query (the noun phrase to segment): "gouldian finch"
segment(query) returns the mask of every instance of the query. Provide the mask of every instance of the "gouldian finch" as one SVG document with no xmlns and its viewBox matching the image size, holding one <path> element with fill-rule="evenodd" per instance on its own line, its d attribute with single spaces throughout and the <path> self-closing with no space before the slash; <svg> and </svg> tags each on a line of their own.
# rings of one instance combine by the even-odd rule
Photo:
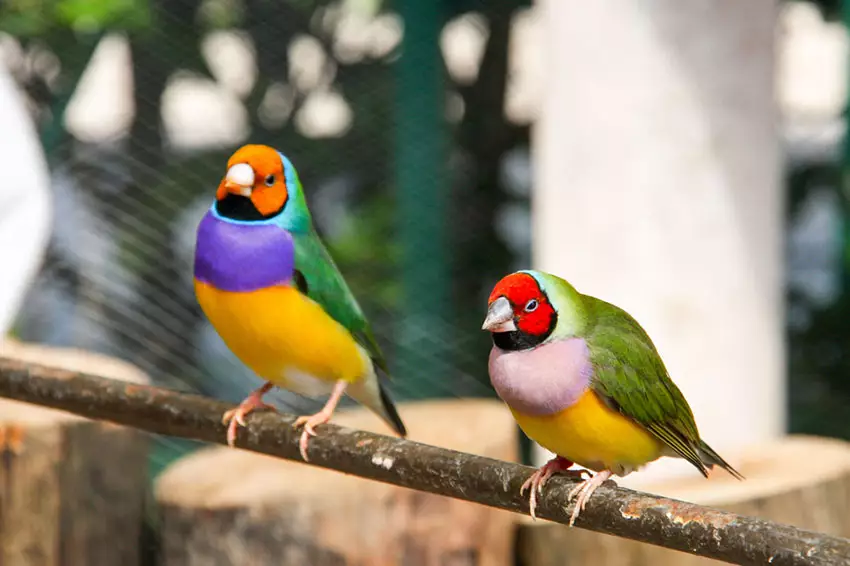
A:
<svg viewBox="0 0 850 566">
<path fill-rule="evenodd" d="M 487 315 L 482 328 L 490 332 L 493 342 L 488 367 L 492 385 L 527 436 L 557 455 L 533 474 L 522 486 L 521 494 L 530 489 L 530 513 L 534 518 L 537 498 L 553 473 L 566 471 L 575 463 L 596 473 L 573 488 L 568 500 L 576 499 L 570 522 L 571 527 L 596 489 L 614 474 L 624 476 L 663 455 L 684 458 L 708 478 L 708 470 L 717 464 L 738 479 L 744 478 L 700 438 L 690 406 L 670 377 L 661 358 L 649 336 L 635 319 L 619 307 L 579 292 L 565 280 L 541 271 L 525 270 L 509 274 L 498 282 L 489 296 Z"/>
<path fill-rule="evenodd" d="M 224 414 L 228 445 L 234 446 L 238 425 L 245 425 L 245 417 L 256 408 L 273 408 L 261 399 L 275 385 L 306 396 L 331 395 L 320 412 L 298 418 L 294 427 L 303 427 L 298 447 L 306 462 L 309 438 L 316 435 L 315 426 L 328 422 L 344 392 L 379 415 L 402 437 L 407 434 L 403 423 L 376 370 L 387 370 L 385 360 L 361 309 L 314 228 L 298 175 L 289 159 L 269 146 L 246 144 L 229 157 L 226 173 L 219 185 L 212 205 L 198 225 L 194 269 L 195 294 L 204 313 L 225 343 L 241 361 L 267 382 L 235 408 Z"/>
</svg>

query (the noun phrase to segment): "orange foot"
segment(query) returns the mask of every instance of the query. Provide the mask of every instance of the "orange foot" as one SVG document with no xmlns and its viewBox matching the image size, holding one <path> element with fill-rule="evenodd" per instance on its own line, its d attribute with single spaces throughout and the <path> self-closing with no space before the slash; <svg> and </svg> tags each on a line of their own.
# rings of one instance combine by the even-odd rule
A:
<svg viewBox="0 0 850 566">
<path fill-rule="evenodd" d="M 310 437 L 316 435 L 314 428 L 321 424 L 327 423 L 330 419 L 347 386 L 347 382 L 343 381 L 337 381 L 331 395 L 322 410 L 315 414 L 307 416 L 299 416 L 293 424 L 293 428 L 304 427 L 299 442 L 299 448 L 301 455 L 305 462 L 309 460 L 307 454 L 307 450 Z"/>
<path fill-rule="evenodd" d="M 257 409 L 268 409 L 278 411 L 275 407 L 262 401 L 262 396 L 274 386 L 270 383 L 266 383 L 260 388 L 253 392 L 244 400 L 240 404 L 236 409 L 231 409 L 224 413 L 222 420 L 223 424 L 228 424 L 227 435 L 227 442 L 229 446 L 234 447 L 237 433 L 238 425 L 246 426 L 245 418 L 248 414 Z"/>
<path fill-rule="evenodd" d="M 576 474 L 581 477 L 583 470 L 571 470 L 569 469 L 574 463 L 560 456 L 556 456 L 532 474 L 523 484 L 520 489 L 520 495 L 523 495 L 526 490 L 530 488 L 529 504 L 531 517 L 536 520 L 537 495 L 542 494 L 542 489 L 550 477 L 556 473 L 561 472 L 567 473 L 571 475 Z"/>
</svg>

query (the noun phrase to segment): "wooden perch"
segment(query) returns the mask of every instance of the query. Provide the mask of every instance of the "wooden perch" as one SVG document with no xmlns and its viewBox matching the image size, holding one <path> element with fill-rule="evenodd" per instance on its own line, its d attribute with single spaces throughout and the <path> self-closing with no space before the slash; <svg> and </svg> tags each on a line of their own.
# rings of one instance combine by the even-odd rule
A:
<svg viewBox="0 0 850 566">
<path fill-rule="evenodd" d="M 850 443 L 835 439 L 798 435 L 788 435 L 729 453 L 747 479 L 741 483 L 717 468 L 709 481 L 697 473 L 665 478 L 647 478 L 643 473 L 632 477 L 630 488 L 670 498 L 718 508 L 741 515 L 758 517 L 775 522 L 792 524 L 796 527 L 845 537 L 850 536 Z M 575 566 L 589 564 L 596 566 L 649 565 L 656 566 L 718 566 L 718 561 L 624 539 L 612 537 L 586 530 L 569 528 L 558 524 L 523 517 L 519 519 L 517 553 L 519 564 L 525 566 Z M 801 473 L 800 465 L 805 466 L 805 473 Z"/>
<path fill-rule="evenodd" d="M 575 526 L 739 564 L 807 565 L 846 564 L 850 555 L 850 540 L 615 487 L 608 483 L 599 489 Z M 320 427 L 320 434 L 310 441 L 310 464 L 388 483 L 522 513 L 528 513 L 527 500 L 519 495 L 519 487 L 532 471 L 528 467 L 330 424 Z M 226 432 L 220 417 L 231 406 L 211 399 L 146 386 L 132 385 L 92 375 L 61 370 L 0 358 L 0 396 L 68 411 L 88 418 L 102 419 L 152 432 L 223 444 Z M 295 416 L 262 412 L 248 418 L 249 427 L 240 431 L 237 443 L 243 448 L 300 462 L 297 444 L 300 433 L 292 428 Z M 537 511 L 540 518 L 567 524 L 572 506 L 566 504 L 566 496 L 576 480 L 556 476 L 550 481 Z"/>
</svg>

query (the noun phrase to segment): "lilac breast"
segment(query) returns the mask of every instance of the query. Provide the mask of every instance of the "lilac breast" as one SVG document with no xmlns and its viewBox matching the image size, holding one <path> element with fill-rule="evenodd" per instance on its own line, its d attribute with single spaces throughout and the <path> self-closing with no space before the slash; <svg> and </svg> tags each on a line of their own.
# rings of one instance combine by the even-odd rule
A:
<svg viewBox="0 0 850 566">
<path fill-rule="evenodd" d="M 491 381 L 499 397 L 514 410 L 524 414 L 538 416 L 554 414 L 575 404 L 588 387 L 592 373 L 592 367 L 587 346 L 583 339 L 572 338 L 542 345 L 531 350 L 517 351 L 505 351 L 493 346 L 489 360 L 489 370 Z"/>
<path fill-rule="evenodd" d="M 292 278 L 294 269 L 294 244 L 290 234 L 277 226 L 265 224 L 236 224 L 216 218 L 210 210 L 203 218 L 198 226 L 195 256 L 194 275 L 198 281 L 210 284 L 220 290 L 236 292 L 247 292 L 289 282 Z"/>
</svg>

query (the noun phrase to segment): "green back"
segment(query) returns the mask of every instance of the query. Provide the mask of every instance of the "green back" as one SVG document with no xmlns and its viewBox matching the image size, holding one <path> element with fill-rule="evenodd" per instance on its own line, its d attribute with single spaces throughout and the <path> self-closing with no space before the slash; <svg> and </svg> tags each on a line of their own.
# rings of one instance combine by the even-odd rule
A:
<svg viewBox="0 0 850 566">
<path fill-rule="evenodd" d="M 650 338 L 637 321 L 622 309 L 594 297 L 582 295 L 589 322 L 586 337 L 594 370 L 594 378 L 590 386 L 613 408 L 636 421 L 681 456 L 705 474 L 705 467 L 699 455 L 700 438 L 692 412 L 685 398 L 671 379 L 661 358 Z"/>
<path fill-rule="evenodd" d="M 317 303 L 335 320 L 351 332 L 357 342 L 365 348 L 378 367 L 388 373 L 387 364 L 371 330 L 369 323 L 326 248 L 312 226 L 307 232 L 292 232 L 295 245 L 295 268 L 304 279 L 300 282 L 306 283 L 306 295 Z"/>
<path fill-rule="evenodd" d="M 300 273 L 300 278 L 296 276 L 296 283 L 306 295 L 316 302 L 335 320 L 347 329 L 368 353 L 378 367 L 388 373 L 387 365 L 379 346 L 375 340 L 371 328 L 360 307 L 312 224 L 312 219 L 306 200 L 303 187 L 296 169 L 286 156 L 279 152 L 289 193 L 289 199 L 282 212 L 273 222 L 291 234 L 295 245 L 295 270 Z"/>
</svg>

